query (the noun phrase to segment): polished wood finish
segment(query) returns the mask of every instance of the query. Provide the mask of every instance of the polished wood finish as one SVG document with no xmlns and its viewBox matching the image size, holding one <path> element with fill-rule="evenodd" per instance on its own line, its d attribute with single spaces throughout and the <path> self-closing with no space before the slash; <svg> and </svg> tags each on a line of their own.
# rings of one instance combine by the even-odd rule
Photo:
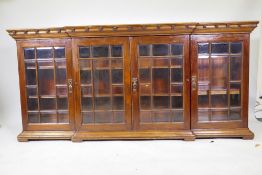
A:
<svg viewBox="0 0 262 175">
<path fill-rule="evenodd" d="M 249 56 L 249 39 L 250 33 L 257 25 L 258 21 L 248 21 L 244 22 L 187 23 L 146 24 L 83 26 L 70 26 L 40 29 L 30 29 L 6 30 L 17 42 L 19 78 L 20 87 L 23 131 L 18 137 L 18 141 L 54 139 L 70 139 L 75 142 L 86 140 L 113 140 L 176 139 L 193 140 L 197 138 L 232 137 L 247 139 L 253 139 L 254 135 L 248 128 L 248 90 Z"/>
<path fill-rule="evenodd" d="M 68 26 L 56 28 L 34 29 L 19 29 L 21 30 L 13 29 L 7 30 L 10 36 L 11 36 L 15 39 L 40 38 L 48 38 L 81 37 L 90 37 L 113 36 L 133 36 L 156 35 L 170 35 L 183 34 L 187 34 L 212 33 L 250 33 L 257 25 L 259 21 L 246 21 L 244 22 L 224 22 L 202 23 L 174 23 L 152 24 L 141 24 L 119 25 L 105 25 L 83 26 Z"/>
<path fill-rule="evenodd" d="M 157 131 L 152 131 L 148 130 L 150 131 L 136 131 L 132 132 L 132 131 L 112 132 L 76 132 L 72 139 L 73 142 L 80 142 L 84 140 L 115 140 L 113 139 L 122 140 L 139 140 L 158 139 L 182 139 L 187 141 L 191 141 L 195 140 L 195 135 L 190 131 L 177 130 L 171 131 L 161 131 L 163 132 Z"/>
<path fill-rule="evenodd" d="M 17 136 L 18 141 L 22 142 L 26 142 L 30 140 L 71 140 L 72 136 L 74 135 L 74 131 L 24 131 Z"/>
</svg>

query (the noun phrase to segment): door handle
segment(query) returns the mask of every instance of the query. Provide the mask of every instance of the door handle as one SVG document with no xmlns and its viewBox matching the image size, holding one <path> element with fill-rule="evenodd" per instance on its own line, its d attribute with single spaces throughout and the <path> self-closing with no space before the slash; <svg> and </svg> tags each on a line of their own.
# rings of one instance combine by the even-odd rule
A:
<svg viewBox="0 0 262 175">
<path fill-rule="evenodd" d="M 197 88 L 197 78 L 194 74 L 191 78 L 191 86 L 193 91 L 195 91 Z"/>
<path fill-rule="evenodd" d="M 73 90 L 72 79 L 68 79 L 68 92 L 71 93 L 72 93 Z"/>
<path fill-rule="evenodd" d="M 134 77 L 133 79 L 132 77 L 132 88 L 133 92 L 136 92 L 137 90 L 138 82 L 138 78 Z"/>
</svg>

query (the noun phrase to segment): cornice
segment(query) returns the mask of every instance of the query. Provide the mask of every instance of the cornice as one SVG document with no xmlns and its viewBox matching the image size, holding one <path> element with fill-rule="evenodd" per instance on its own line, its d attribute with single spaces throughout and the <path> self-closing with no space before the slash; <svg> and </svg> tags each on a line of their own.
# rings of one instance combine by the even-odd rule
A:
<svg viewBox="0 0 262 175">
<path fill-rule="evenodd" d="M 82 26 L 70 26 L 50 28 L 34 29 L 13 29 L 7 30 L 10 36 L 16 39 L 23 39 L 46 38 L 60 38 L 83 37 L 95 37 L 118 36 L 132 36 L 155 35 L 161 35 L 196 34 L 201 34 L 224 33 L 250 33 L 257 25 L 259 21 L 245 21 L 243 22 L 220 22 L 198 23 L 176 23 L 154 24 L 141 24 L 119 25 L 104 25 Z"/>
</svg>

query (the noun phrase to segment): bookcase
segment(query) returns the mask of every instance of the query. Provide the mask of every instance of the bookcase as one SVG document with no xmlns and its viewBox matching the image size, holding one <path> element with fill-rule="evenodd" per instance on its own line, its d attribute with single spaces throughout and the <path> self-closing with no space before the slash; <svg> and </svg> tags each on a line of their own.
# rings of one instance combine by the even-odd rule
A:
<svg viewBox="0 0 262 175">
<path fill-rule="evenodd" d="M 13 37 L 17 43 L 23 130 L 18 136 L 19 141 L 47 139 L 69 139 L 76 142 L 87 140 L 137 139 L 176 139 L 193 140 L 197 138 L 232 137 L 247 139 L 251 139 L 255 136 L 248 128 L 248 94 L 249 60 L 249 42 L 250 32 L 257 26 L 258 22 L 254 21 L 246 22 L 194 23 L 147 24 L 129 25 L 89 26 L 69 26 L 54 28 L 8 30 L 9 35 Z"/>
</svg>

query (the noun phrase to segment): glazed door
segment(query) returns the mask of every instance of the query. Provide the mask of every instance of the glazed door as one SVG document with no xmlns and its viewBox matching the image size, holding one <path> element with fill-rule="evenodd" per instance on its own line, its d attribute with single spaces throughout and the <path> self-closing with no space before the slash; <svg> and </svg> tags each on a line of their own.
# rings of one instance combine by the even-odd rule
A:
<svg viewBox="0 0 262 175">
<path fill-rule="evenodd" d="M 94 131 L 127 130 L 131 128 L 131 107 L 130 84 L 130 74 L 129 51 L 129 41 L 127 37 L 114 37 L 112 38 L 99 38 L 77 39 L 73 39 L 74 72 L 76 80 L 76 121 L 78 130 Z"/>
<path fill-rule="evenodd" d="M 236 128 L 247 127 L 248 110 L 248 66 L 249 68 L 248 59 L 249 52 L 248 45 L 248 35 L 245 34 L 241 35 L 198 35 L 192 36 L 191 42 L 192 53 L 191 57 L 192 61 L 192 87 L 191 91 L 192 105 L 192 129 L 213 128 Z"/>
<path fill-rule="evenodd" d="M 60 40 L 53 39 L 51 40 L 42 40 L 22 41 L 18 41 L 19 66 L 21 101 L 22 108 L 23 124 L 24 130 L 70 130 L 74 129 L 73 96 L 73 90 L 71 84 L 72 80 L 71 71 L 71 40 L 67 39 Z"/>
<path fill-rule="evenodd" d="M 190 129 L 190 83 L 189 79 L 190 75 L 189 58 L 189 38 L 187 35 L 183 36 L 158 36 L 138 37 L 134 37 L 133 41 L 131 41 L 132 61 L 132 86 L 133 108 L 133 115 L 134 129 L 141 130 L 167 130 Z"/>
</svg>

